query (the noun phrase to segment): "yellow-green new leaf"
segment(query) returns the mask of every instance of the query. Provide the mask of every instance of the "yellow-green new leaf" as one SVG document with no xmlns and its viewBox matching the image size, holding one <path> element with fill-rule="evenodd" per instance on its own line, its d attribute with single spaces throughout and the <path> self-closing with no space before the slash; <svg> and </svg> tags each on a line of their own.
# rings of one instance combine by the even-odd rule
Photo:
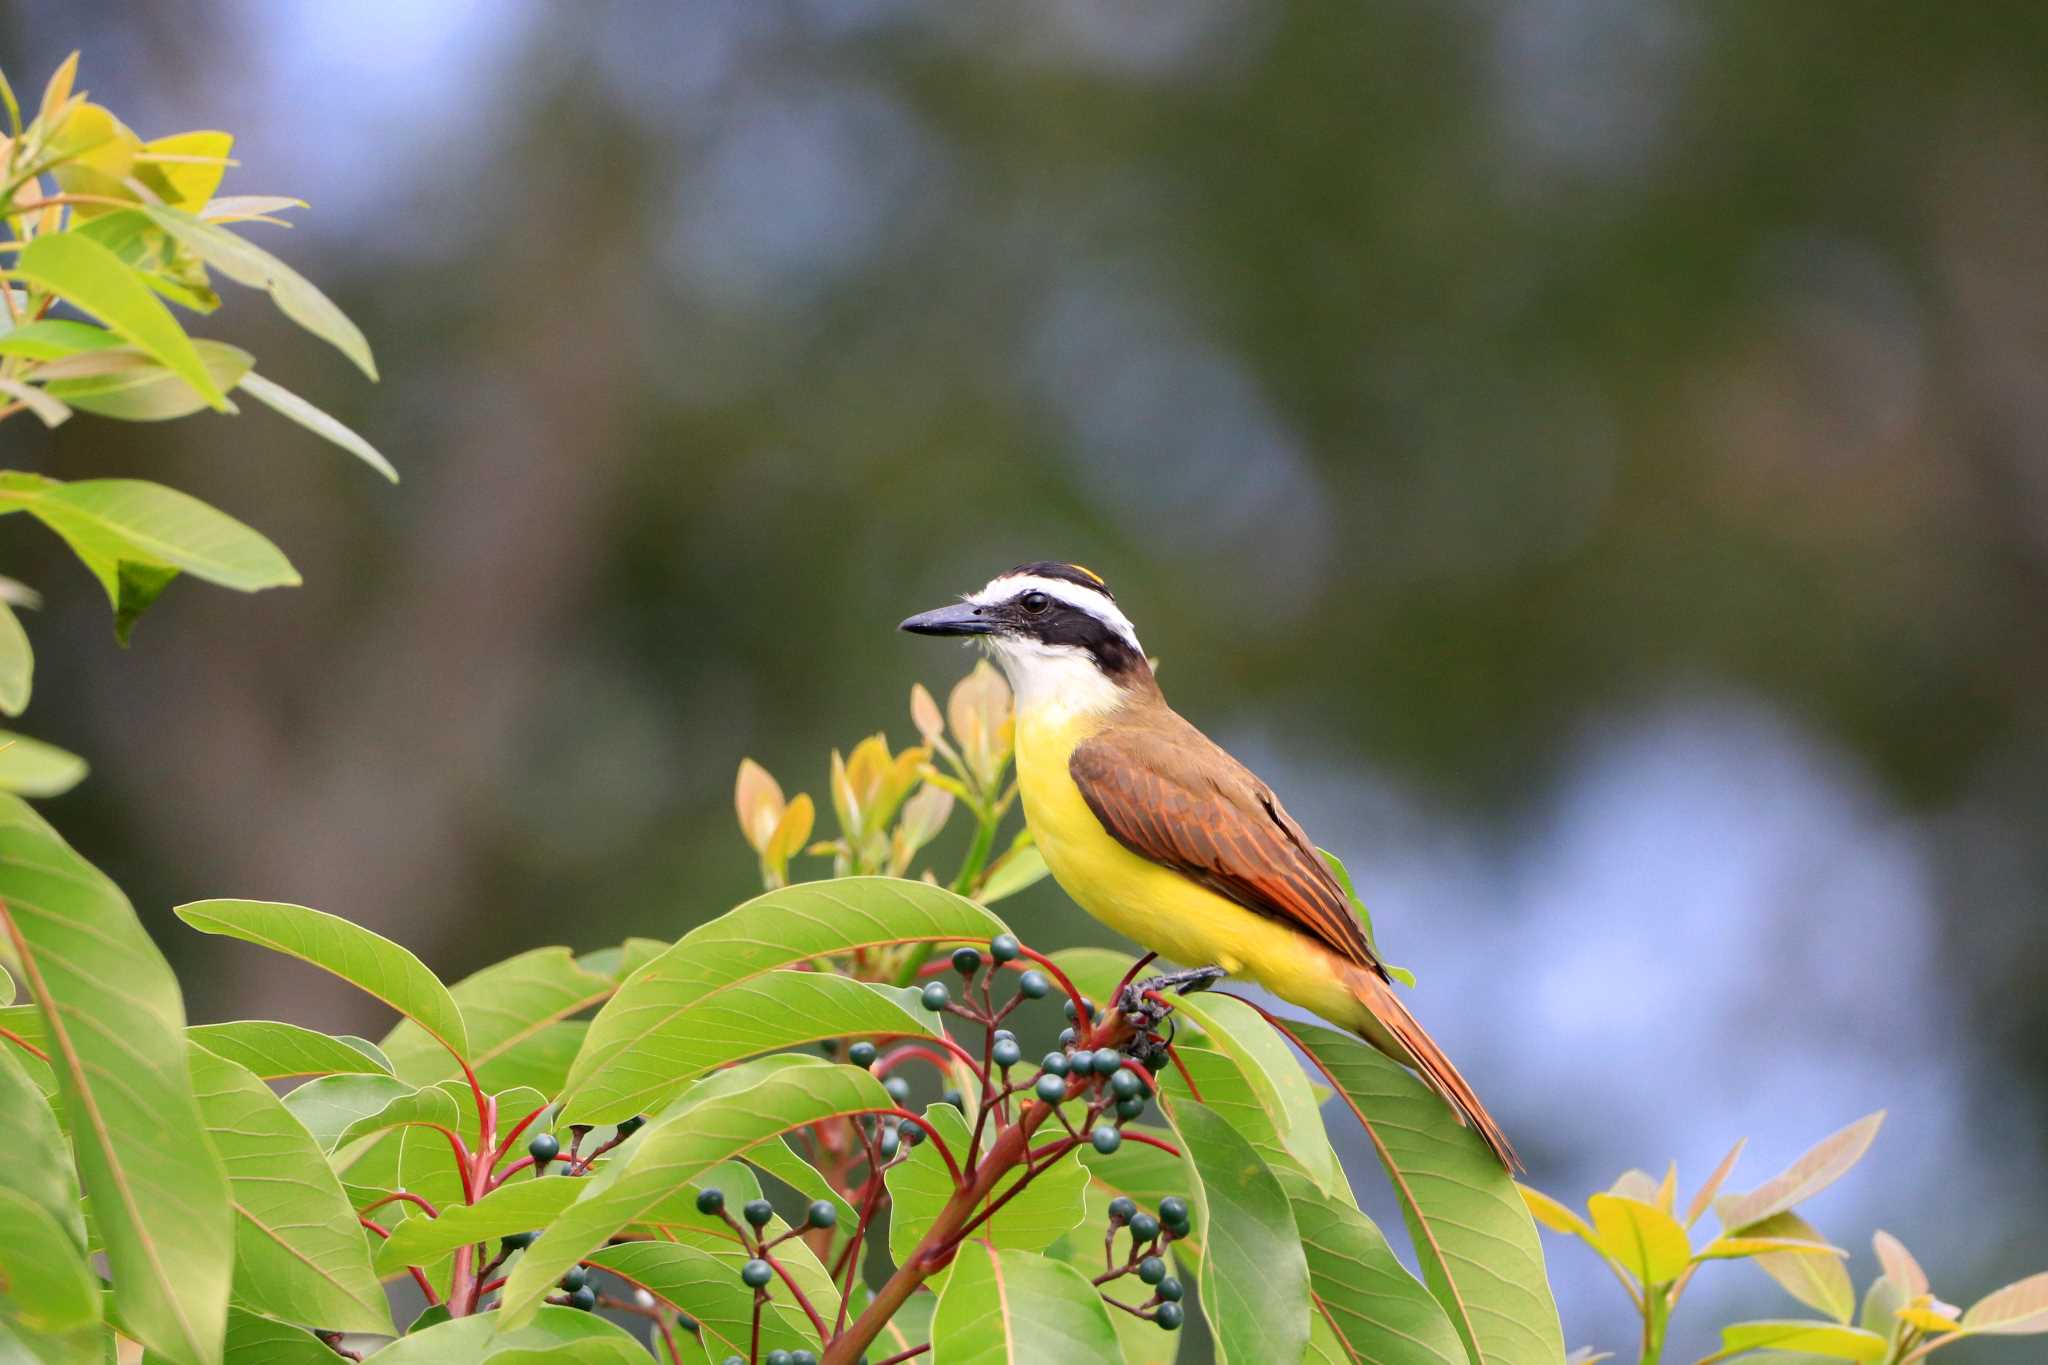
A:
<svg viewBox="0 0 2048 1365">
<path fill-rule="evenodd" d="M 1599 1247 L 1645 1286 L 1670 1283 L 1683 1273 L 1693 1257 L 1684 1227 L 1654 1203 L 1603 1192 L 1590 1197 L 1588 1206 Z"/>
<path fill-rule="evenodd" d="M 139 350 L 124 347 L 80 357 L 77 361 L 54 362 L 41 370 L 45 392 L 73 408 L 118 420 L 159 421 L 183 417 L 206 408 L 206 402 L 174 371 Z M 225 343 L 201 339 L 194 343 L 208 372 L 223 392 L 233 388 L 245 377 L 254 361 L 250 353 Z M 56 377 L 73 368 L 93 371 L 76 377 Z"/>
<path fill-rule="evenodd" d="M 0 731 L 0 790 L 31 798 L 47 798 L 62 795 L 83 780 L 89 770 L 85 760 L 53 745 L 11 732 Z"/>
<path fill-rule="evenodd" d="M 1873 1248 L 1884 1274 L 1909 1301 L 1929 1292 L 1930 1286 L 1926 1273 L 1900 1240 L 1881 1228 L 1873 1234 Z"/>
<path fill-rule="evenodd" d="M 175 908 L 180 919 L 202 932 L 237 938 L 311 963 L 358 987 L 420 1025 L 437 1042 L 459 1058 L 468 1055 L 468 1042 L 463 1016 L 446 987 L 412 952 L 368 929 L 324 912 L 286 903 L 219 899 L 191 903 Z"/>
<path fill-rule="evenodd" d="M 128 1332 L 179 1365 L 218 1365 L 234 1247 L 227 1180 L 206 1138 L 188 1072 L 182 1000 L 173 973 L 116 886 L 77 855 L 20 799 L 0 794 L 0 922 L 44 1021 L 46 1050 L 57 1076 L 80 1175 L 112 1272 L 115 1304 Z"/>
<path fill-rule="evenodd" d="M 1726 1196 L 1715 1201 L 1714 1207 L 1725 1228 L 1732 1232 L 1746 1230 L 1758 1222 L 1785 1211 L 1822 1190 L 1846 1173 L 1867 1150 L 1886 1116 L 1880 1110 L 1853 1123 L 1817 1143 L 1780 1174 L 1746 1194 Z"/>
<path fill-rule="evenodd" d="M 286 418 L 354 455 L 393 483 L 399 482 L 399 475 L 386 457 L 355 431 L 305 399 L 249 369 L 240 375 L 234 386 Z"/>
<path fill-rule="evenodd" d="M 1797 1300 L 1846 1324 L 1856 1312 L 1856 1295 L 1845 1264 L 1840 1255 L 1815 1255 L 1800 1251 L 1763 1251 L 1754 1257 L 1755 1263 Z M 1825 1245 L 1825 1238 L 1800 1216 L 1788 1210 L 1749 1225 L 1743 1235 L 1747 1238 L 1780 1239 L 1811 1245 Z"/>
<path fill-rule="evenodd" d="M 2048 1332 L 2048 1272 L 2043 1272 L 2006 1286 L 1987 1295 L 1969 1308 L 1962 1317 L 1962 1328 L 1973 1334 L 2000 1335 L 2018 1335 Z"/>
<path fill-rule="evenodd" d="M 1883 1357 L 1890 1343 L 1883 1337 L 1856 1327 L 1822 1321 L 1766 1320 L 1734 1324 L 1723 1329 L 1721 1350 L 1702 1361 L 1702 1365 L 1752 1351 L 1804 1352 L 1829 1358 L 1856 1361 L 1874 1361 Z"/>
<path fill-rule="evenodd" d="M 1526 1206 L 1536 1221 L 1553 1230 L 1578 1237 L 1597 1246 L 1599 1242 L 1593 1227 L 1582 1217 L 1568 1206 L 1529 1186 L 1517 1183 L 1517 1188 Z"/>
<path fill-rule="evenodd" d="M 189 1054 L 194 1085 L 208 1133 L 227 1171 L 236 1219 L 236 1269 L 232 1294 L 241 1303 L 263 1314 L 342 1331 L 390 1334 L 393 1330 L 385 1295 L 372 1270 L 362 1228 L 322 1150 L 265 1083 L 249 1071 L 196 1045 Z"/>
<path fill-rule="evenodd" d="M 197 349 L 167 308 L 150 290 L 141 276 L 104 245 L 76 233 L 38 235 L 19 255 L 14 275 L 55 294 L 99 320 L 175 372 L 211 406 L 224 412 L 229 406 L 225 394 L 210 375 Z"/>
<path fill-rule="evenodd" d="M 31 695 L 33 672 L 33 652 L 26 633 L 12 608 L 0 600 L 0 711 L 10 716 L 18 716 L 26 709 Z"/>
<path fill-rule="evenodd" d="M 1121 1359 L 1108 1311 L 1095 1287 L 1074 1267 L 1033 1253 L 994 1250 L 980 1241 L 970 1241 L 961 1248 L 953 1273 L 941 1295 L 932 1322 L 933 1359 L 948 1365 L 1060 1365 Z"/>
</svg>

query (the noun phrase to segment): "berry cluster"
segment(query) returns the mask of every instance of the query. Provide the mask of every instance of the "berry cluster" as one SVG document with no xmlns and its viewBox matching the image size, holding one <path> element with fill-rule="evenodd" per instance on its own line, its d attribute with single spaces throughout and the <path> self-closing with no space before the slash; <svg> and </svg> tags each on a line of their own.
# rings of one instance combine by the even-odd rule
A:
<svg viewBox="0 0 2048 1365">
<path fill-rule="evenodd" d="M 1171 1195 L 1161 1201 L 1157 1215 L 1140 1210 L 1134 1201 L 1126 1197 L 1114 1198 L 1109 1207 L 1109 1225 L 1104 1244 L 1106 1271 L 1093 1281 L 1100 1287 L 1131 1274 L 1154 1291 L 1150 1299 L 1140 1304 L 1129 1304 L 1104 1293 L 1105 1301 L 1132 1314 L 1155 1321 L 1160 1328 L 1170 1331 L 1179 1328 L 1184 1320 L 1182 1281 L 1170 1275 L 1165 1253 L 1172 1242 L 1187 1235 L 1191 1227 L 1188 1201 Z M 1118 1263 L 1115 1253 L 1118 1232 L 1128 1228 L 1129 1240 L 1125 1259 Z"/>
</svg>

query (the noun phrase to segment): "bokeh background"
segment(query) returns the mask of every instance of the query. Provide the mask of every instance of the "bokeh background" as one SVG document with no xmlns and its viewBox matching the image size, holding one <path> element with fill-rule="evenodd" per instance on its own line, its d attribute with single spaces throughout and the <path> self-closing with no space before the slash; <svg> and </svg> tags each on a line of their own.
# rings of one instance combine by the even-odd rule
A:
<svg viewBox="0 0 2048 1365">
<path fill-rule="evenodd" d="M 314 204 L 282 249 L 361 320 L 386 375 L 376 388 L 244 294 L 201 331 L 250 344 L 268 371 L 361 429 L 404 469 L 398 489 L 264 411 L 141 430 L 95 420 L 0 429 L 5 461 L 62 476 L 161 476 L 263 528 L 294 558 L 307 586 L 254 599 L 180 583 L 118 650 L 97 587 L 36 527 L 8 522 L 0 556 L 46 594 L 31 731 L 89 756 L 96 775 L 47 811 L 131 895 L 182 971 L 195 1018 L 280 1014 L 332 1028 L 380 1029 L 367 1005 L 300 971 L 181 930 L 168 907 L 206 894 L 295 899 L 375 925 L 452 976 L 533 943 L 679 935 L 754 886 L 729 799 L 742 754 L 822 797 L 827 749 L 881 726 L 906 743 L 910 683 L 949 684 L 969 660 L 892 626 L 1022 558 L 1078 558 L 1110 576 L 1179 707 L 1254 764 L 1355 871 L 1389 955 L 1420 973 L 1417 1007 L 1502 1115 L 1544 1188 L 1571 1197 L 1676 1156 L 1687 1189 L 1743 1134 L 1742 1188 L 1865 1111 L 1892 1113 L 1867 1164 L 1809 1209 L 1871 1277 L 1870 1229 L 1897 1232 L 1962 1300 L 2048 1262 L 2048 6 L 1572 0 L 1424 5 L 1222 0 L 918 4 L 900 0 L 648 4 L 6 0 L 0 63 L 27 90 L 75 46 L 89 86 L 147 135 L 218 126 L 240 134 L 228 191 L 301 193 Z M 1715 1322 L 1795 1308 L 1760 1272 L 1735 1265 L 1702 1277 L 1675 1332 L 1674 1360 L 1707 1350 Z M 1627 1350 L 1629 1315 L 1588 1252 L 1551 1243 L 1568 1340 Z M 1037 943 L 1110 942 L 1046 883 L 1005 908 Z M 1959 1363 L 2039 1360 L 2020 1340 L 1954 1350 Z"/>
</svg>

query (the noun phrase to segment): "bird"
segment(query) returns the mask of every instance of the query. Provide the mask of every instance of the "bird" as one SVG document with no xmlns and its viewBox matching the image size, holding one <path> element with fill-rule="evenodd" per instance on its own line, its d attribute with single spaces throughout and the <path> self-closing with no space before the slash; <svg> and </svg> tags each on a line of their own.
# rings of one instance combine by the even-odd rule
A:
<svg viewBox="0 0 2048 1365">
<path fill-rule="evenodd" d="M 1171 960 L 1208 969 L 1205 978 L 1248 977 L 1278 996 L 1354 1033 L 1417 1075 L 1444 1100 L 1510 1173 L 1522 1167 L 1515 1150 L 1474 1090 L 1400 999 L 1348 897 L 1322 855 L 1270 787 L 1168 704 L 1134 628 L 1101 575 L 1074 562 L 1035 561 L 1012 568 L 957 602 L 909 617 L 899 628 L 920 635 L 970 637 L 996 658 L 1014 693 L 1016 783 L 1028 828 L 1054 879 L 1078 905 L 1112 929 Z M 1181 975 L 1204 985 L 1200 971 Z"/>
</svg>

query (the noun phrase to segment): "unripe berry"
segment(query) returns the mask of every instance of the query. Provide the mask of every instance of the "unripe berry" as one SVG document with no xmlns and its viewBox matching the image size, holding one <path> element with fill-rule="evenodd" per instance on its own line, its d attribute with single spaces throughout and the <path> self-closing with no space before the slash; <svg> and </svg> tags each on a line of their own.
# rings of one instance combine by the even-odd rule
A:
<svg viewBox="0 0 2048 1365">
<path fill-rule="evenodd" d="M 1166 1266 L 1164 1260 L 1157 1256 L 1149 1256 L 1142 1259 L 1137 1268 L 1137 1273 L 1140 1280 L 1147 1285 L 1158 1285 L 1166 1276 Z"/>
<path fill-rule="evenodd" d="M 1063 1077 L 1068 1074 L 1070 1066 L 1069 1060 L 1065 1054 L 1060 1052 L 1052 1052 L 1045 1055 L 1040 1064 L 1042 1070 L 1050 1074 Z"/>
<path fill-rule="evenodd" d="M 789 1365 L 818 1365 L 818 1359 L 816 1355 L 807 1349 L 800 1349 L 790 1353 Z"/>
<path fill-rule="evenodd" d="M 954 969 L 965 977 L 971 977 L 980 970 L 982 963 L 981 953 L 973 947 L 962 947 L 954 951 L 951 959 Z"/>
<path fill-rule="evenodd" d="M 1127 1099 L 1119 1100 L 1114 1108 L 1119 1119 L 1126 1121 L 1134 1120 L 1142 1115 L 1146 1106 L 1146 1101 L 1141 1095 Z"/>
<path fill-rule="evenodd" d="M 950 1003 L 950 990 L 942 981 L 932 981 L 923 988 L 920 999 L 924 1009 L 935 1012 L 942 1010 Z"/>
<path fill-rule="evenodd" d="M 1072 1045 L 1076 1040 L 1076 1030 L 1070 1027 L 1060 1033 L 1057 1040 L 1059 1046 L 1064 1049 Z"/>
<path fill-rule="evenodd" d="M 532 1245 L 538 1236 L 538 1232 L 530 1230 L 507 1235 L 502 1240 L 502 1246 L 507 1251 L 522 1250 Z"/>
<path fill-rule="evenodd" d="M 1035 1085 L 1035 1093 L 1040 1100 L 1050 1104 L 1058 1104 L 1065 1098 L 1067 1086 L 1066 1080 L 1060 1076 L 1050 1073 L 1040 1076 Z"/>
<path fill-rule="evenodd" d="M 914 1147 L 922 1140 L 925 1135 L 921 1124 L 914 1120 L 903 1120 L 899 1126 L 900 1138 L 904 1145 Z"/>
<path fill-rule="evenodd" d="M 1163 1302 L 1155 1311 L 1155 1320 L 1162 1329 L 1170 1331 L 1176 1330 L 1182 1325 L 1184 1318 L 1184 1311 L 1178 1302 Z"/>
<path fill-rule="evenodd" d="M 838 1211 L 834 1204 L 825 1200 L 811 1202 L 807 1210 L 807 1224 L 814 1229 L 828 1229 L 836 1226 Z"/>
<path fill-rule="evenodd" d="M 1127 1069 L 1118 1069 L 1109 1077 L 1111 1093 L 1119 1100 L 1125 1100 L 1137 1097 L 1141 1088 L 1141 1083 L 1136 1073 Z"/>
<path fill-rule="evenodd" d="M 1034 969 L 1025 971 L 1019 976 L 1018 989 L 1020 994 L 1029 999 L 1040 999 L 1049 994 L 1051 987 L 1049 979 L 1042 973 Z"/>
<path fill-rule="evenodd" d="M 900 1141 L 897 1134 L 893 1129 L 883 1131 L 878 1140 L 878 1150 L 881 1157 L 884 1161 L 893 1160 L 899 1151 Z"/>
<path fill-rule="evenodd" d="M 1021 1059 L 1021 1049 L 1014 1038 L 1001 1038 L 994 1041 L 991 1051 L 992 1060 L 999 1067 L 1008 1068 L 1017 1064 Z"/>
<path fill-rule="evenodd" d="M 884 1089 L 894 1102 L 900 1104 L 908 1099 L 910 1092 L 909 1082 L 901 1076 L 890 1075 L 884 1082 Z"/>
<path fill-rule="evenodd" d="M 572 1291 L 569 1296 L 569 1307 L 583 1311 L 593 1311 L 597 1305 L 596 1291 L 586 1284 Z"/>
<path fill-rule="evenodd" d="M 1093 1069 L 1099 1076 L 1111 1076 L 1120 1072 L 1122 1060 L 1114 1049 L 1105 1048 L 1096 1052 L 1093 1059 Z"/>
<path fill-rule="evenodd" d="M 1135 1245 L 1142 1245 L 1155 1241 L 1160 1231 L 1160 1225 L 1158 1219 L 1149 1213 L 1140 1212 L 1128 1221 Z"/>
<path fill-rule="evenodd" d="M 990 955 L 997 963 L 1006 963 L 1017 958 L 1021 952 L 1021 945 L 1014 935 L 1004 933 L 993 938 L 990 944 Z"/>
<path fill-rule="evenodd" d="M 1120 1147 L 1122 1140 L 1121 1133 L 1115 1127 L 1106 1124 L 1095 1127 L 1091 1135 L 1092 1146 L 1100 1153 L 1106 1155 L 1113 1153 Z"/>
<path fill-rule="evenodd" d="M 1160 1299 L 1167 1302 L 1179 1302 L 1184 1297 L 1184 1289 L 1180 1281 L 1176 1278 L 1169 1276 L 1159 1281 L 1154 1291 Z"/>
<path fill-rule="evenodd" d="M 702 1215 L 718 1215 L 725 1207 L 725 1197 L 721 1189 L 714 1187 L 707 1187 L 700 1190 L 696 1197 L 696 1208 Z"/>
<path fill-rule="evenodd" d="M 948 1088 L 941 1094 L 941 1102 L 957 1109 L 964 1113 L 966 1104 L 964 1094 L 956 1088 Z"/>
<path fill-rule="evenodd" d="M 848 1050 L 848 1060 L 853 1065 L 864 1069 L 872 1065 L 877 1058 L 878 1050 L 874 1043 L 867 1041 L 853 1043 Z"/>
<path fill-rule="evenodd" d="M 629 1137 L 640 1129 L 647 1122 L 645 1116 L 634 1116 L 620 1122 L 616 1127 L 617 1135 L 621 1138 Z"/>
<path fill-rule="evenodd" d="M 1185 1231 L 1189 1225 L 1190 1208 L 1188 1202 L 1183 1198 L 1176 1196 L 1168 1196 L 1160 1202 L 1159 1215 L 1163 1224 L 1177 1233 Z"/>
<path fill-rule="evenodd" d="M 1127 1197 L 1120 1196 L 1113 1199 L 1108 1206 L 1109 1218 L 1115 1223 L 1125 1223 L 1138 1212 L 1134 1201 Z"/>
<path fill-rule="evenodd" d="M 747 1202 L 743 1207 L 742 1216 L 748 1224 L 757 1229 L 763 1227 L 774 1218 L 773 1206 L 766 1199 L 755 1199 Z"/>
<path fill-rule="evenodd" d="M 1084 1049 L 1071 1053 L 1070 1061 L 1073 1075 L 1084 1076 L 1090 1072 L 1094 1061 L 1094 1052 Z"/>
<path fill-rule="evenodd" d="M 561 1288 L 572 1292 L 585 1286 L 588 1281 L 588 1271 L 580 1265 L 572 1267 L 562 1275 L 559 1283 Z"/>
<path fill-rule="evenodd" d="M 528 1146 L 529 1153 L 537 1164 L 545 1164 L 555 1158 L 560 1152 L 560 1143 L 552 1134 L 540 1134 L 531 1139 Z"/>
<path fill-rule="evenodd" d="M 997 1041 L 1008 1039 L 1014 1040 L 1016 1035 L 1012 1030 L 1005 1028 L 1000 1028 L 993 1031 L 991 1038 Z"/>
<path fill-rule="evenodd" d="M 762 1360 L 764 1365 L 793 1365 L 790 1351 L 778 1348 L 769 1352 Z"/>
<path fill-rule="evenodd" d="M 766 1287 L 774 1277 L 773 1269 L 766 1260 L 755 1258 L 746 1262 L 742 1268 L 741 1277 L 744 1284 L 752 1289 L 760 1289 Z"/>
<path fill-rule="evenodd" d="M 1063 1009 L 1064 1016 L 1071 1023 L 1078 1022 L 1078 1014 L 1077 1007 L 1073 999 L 1069 998 L 1064 1004 Z"/>
</svg>

